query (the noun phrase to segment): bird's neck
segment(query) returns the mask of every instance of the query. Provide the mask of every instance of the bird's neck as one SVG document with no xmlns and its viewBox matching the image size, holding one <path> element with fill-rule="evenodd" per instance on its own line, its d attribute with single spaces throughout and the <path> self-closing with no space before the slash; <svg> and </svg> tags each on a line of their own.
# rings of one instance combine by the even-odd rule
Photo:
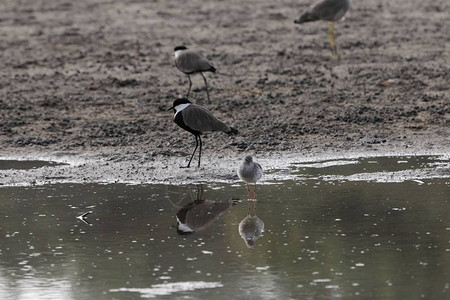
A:
<svg viewBox="0 0 450 300">
<path fill-rule="evenodd" d="M 175 58 L 177 58 L 182 52 L 183 51 L 185 50 L 178 50 L 174 52 Z"/>
<path fill-rule="evenodd" d="M 192 104 L 190 103 L 183 103 L 185 104 L 180 104 L 174 107 L 176 111 L 175 115 L 174 113 L 174 119 L 178 113 L 185 109 Z"/>
</svg>

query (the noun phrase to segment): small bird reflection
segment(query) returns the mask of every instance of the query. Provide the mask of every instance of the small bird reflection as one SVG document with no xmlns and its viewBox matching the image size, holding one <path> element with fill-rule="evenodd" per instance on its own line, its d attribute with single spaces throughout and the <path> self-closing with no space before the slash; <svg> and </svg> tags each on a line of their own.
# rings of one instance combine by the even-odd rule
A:
<svg viewBox="0 0 450 300">
<path fill-rule="evenodd" d="M 89 211 L 81 215 L 76 217 L 76 218 L 80 220 L 86 224 L 89 225 L 93 225 L 89 222 L 88 222 L 86 218 L 87 216 L 88 215 L 92 213 L 92 211 Z"/>
<path fill-rule="evenodd" d="M 244 240 L 248 248 L 253 248 L 257 239 L 261 236 L 264 231 L 264 222 L 255 215 L 254 216 L 248 215 L 239 223 L 239 233 L 240 235 Z"/>
<path fill-rule="evenodd" d="M 232 200 L 225 202 L 217 202 L 210 200 L 205 200 L 203 197 L 203 185 L 197 185 L 197 193 L 196 200 L 180 208 L 176 214 L 177 222 L 177 232 L 181 235 L 187 235 L 206 228 L 228 211 L 230 207 L 236 203 Z"/>
</svg>

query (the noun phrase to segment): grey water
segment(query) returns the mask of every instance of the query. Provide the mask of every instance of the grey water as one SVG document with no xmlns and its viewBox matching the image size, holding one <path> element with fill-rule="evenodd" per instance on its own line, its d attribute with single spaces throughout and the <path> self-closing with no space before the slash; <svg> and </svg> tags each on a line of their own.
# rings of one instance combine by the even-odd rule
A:
<svg viewBox="0 0 450 300">
<path fill-rule="evenodd" d="M 50 161 L 28 160 L 24 160 L 20 161 L 16 160 L 0 160 L 0 170 L 16 169 L 17 170 L 33 169 L 40 168 L 46 166 L 54 166 L 63 165 L 63 163 L 59 163 Z"/>
<path fill-rule="evenodd" d="M 100 184 L 67 184 L 27 187 L 0 187 L 0 299 L 180 299 L 450 299 L 450 178 L 439 178 L 384 183 L 361 181 L 326 181 L 315 179 L 276 181 L 257 186 L 257 201 L 248 202 L 245 184 L 205 183 L 199 186 Z M 313 166 L 295 165 L 293 171 L 316 175 L 389 171 L 410 168 L 421 168 L 434 157 L 394 159 L 389 166 L 390 158 L 361 159 L 357 164 Z M 245 234 L 253 237 L 252 245 L 241 236 L 244 219 L 253 222 Z M 76 218 L 87 212 L 85 218 Z"/>
</svg>

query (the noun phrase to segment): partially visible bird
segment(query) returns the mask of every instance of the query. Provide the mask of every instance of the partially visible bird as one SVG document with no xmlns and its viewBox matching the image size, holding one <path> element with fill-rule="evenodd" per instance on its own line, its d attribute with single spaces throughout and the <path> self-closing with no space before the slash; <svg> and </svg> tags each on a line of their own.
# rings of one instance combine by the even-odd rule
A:
<svg viewBox="0 0 450 300">
<path fill-rule="evenodd" d="M 81 215 L 76 217 L 76 218 L 80 220 L 86 224 L 89 225 L 90 225 L 92 224 L 88 222 L 86 218 L 87 216 L 88 215 L 92 213 L 92 211 L 89 211 Z"/>
<path fill-rule="evenodd" d="M 214 66 L 205 58 L 197 52 L 192 50 L 188 50 L 186 46 L 178 46 L 174 48 L 175 62 L 176 67 L 182 72 L 188 76 L 189 82 L 189 89 L 186 96 L 188 99 L 192 84 L 190 76 L 191 75 L 198 73 L 203 77 L 205 84 L 208 102 L 211 103 L 206 79 L 202 72 L 215 72 L 216 70 Z"/>
<path fill-rule="evenodd" d="M 260 164 L 256 162 L 254 162 L 252 156 L 246 156 L 244 160 L 237 170 L 237 173 L 240 179 L 245 182 L 247 186 L 248 196 L 248 200 L 252 199 L 251 198 L 250 192 L 249 183 L 253 183 L 254 184 L 253 195 L 253 199 L 256 200 L 256 182 L 262 178 L 263 172 L 262 168 Z"/>
<path fill-rule="evenodd" d="M 300 18 L 295 20 L 294 23 L 301 24 L 307 22 L 321 20 L 328 21 L 329 25 L 328 34 L 332 52 L 333 56 L 338 56 L 337 47 L 335 42 L 334 31 L 334 23 L 344 18 L 346 12 L 350 9 L 351 5 L 351 0 L 322 0 L 314 5 L 308 10 L 300 16 Z"/>
<path fill-rule="evenodd" d="M 243 219 L 239 224 L 239 228 L 238 228 L 240 236 L 243 238 L 246 244 L 249 248 L 253 248 L 256 240 L 261 236 L 264 231 L 264 222 L 256 216 L 251 216 L 249 215 Z"/>
<path fill-rule="evenodd" d="M 194 155 L 199 145 L 200 145 L 198 167 L 200 167 L 202 145 L 201 134 L 210 131 L 221 131 L 230 135 L 239 133 L 236 129 L 230 127 L 218 119 L 210 112 L 203 107 L 192 103 L 187 98 L 179 98 L 174 101 L 172 106 L 167 110 L 174 110 L 174 122 L 179 126 L 195 136 L 196 145 L 186 168 L 189 168 Z"/>
</svg>

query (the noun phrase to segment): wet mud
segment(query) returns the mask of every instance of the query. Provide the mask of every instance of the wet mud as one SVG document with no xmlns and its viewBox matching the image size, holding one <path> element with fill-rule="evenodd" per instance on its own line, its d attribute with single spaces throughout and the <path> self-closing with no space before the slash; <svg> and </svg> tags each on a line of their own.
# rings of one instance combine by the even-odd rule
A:
<svg viewBox="0 0 450 300">
<path fill-rule="evenodd" d="M 192 176 L 188 171 L 180 171 L 177 167 L 186 163 L 195 142 L 190 134 L 177 127 L 167 109 L 175 98 L 187 93 L 188 81 L 173 65 L 173 47 L 183 44 L 204 54 L 216 66 L 217 74 L 207 74 L 212 104 L 207 103 L 202 77 L 194 76 L 190 100 L 205 106 L 219 118 L 239 130 L 239 135 L 231 137 L 218 133 L 207 134 L 204 139 L 204 168 L 211 171 L 201 175 L 202 179 L 235 176 L 216 170 L 217 166 L 229 166 L 248 153 L 264 158 L 311 157 L 337 153 L 343 158 L 349 153 L 446 153 L 450 148 L 450 92 L 449 37 L 450 4 L 446 1 L 407 1 L 355 2 L 346 20 L 335 25 L 340 61 L 331 56 L 327 36 L 327 24 L 322 22 L 295 25 L 293 21 L 309 5 L 309 1 L 213 1 L 191 1 L 184 3 L 177 1 L 44 1 L 4 2 L 0 11 L 1 38 L 0 103 L 0 155 L 4 158 L 43 157 L 74 161 L 81 166 L 85 160 L 117 166 L 110 169 L 86 168 L 77 175 L 51 173 L 50 177 L 78 176 L 78 180 L 103 176 L 105 181 L 120 180 L 125 170 L 139 174 L 135 180 L 145 182 L 157 177 L 152 171 L 162 167 L 162 174 L 180 172 L 179 178 Z M 95 174 L 101 170 L 114 173 Z"/>
</svg>

